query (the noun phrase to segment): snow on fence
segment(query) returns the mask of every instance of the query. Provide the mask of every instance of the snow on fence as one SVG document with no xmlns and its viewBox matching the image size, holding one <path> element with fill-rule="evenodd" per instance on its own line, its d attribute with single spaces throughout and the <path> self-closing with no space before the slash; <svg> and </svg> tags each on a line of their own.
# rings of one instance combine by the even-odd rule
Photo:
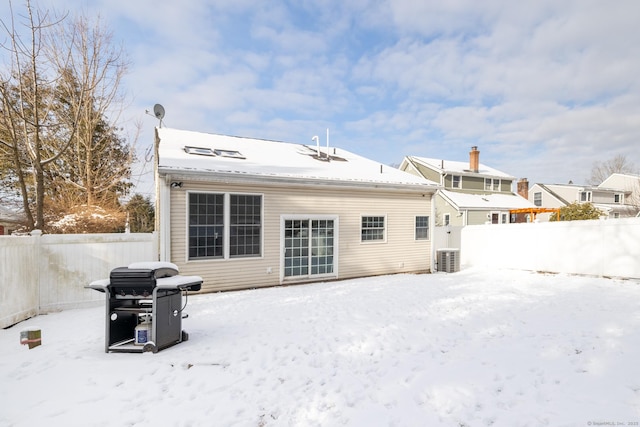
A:
<svg viewBox="0 0 640 427">
<path fill-rule="evenodd" d="M 113 268 L 127 265 L 133 262 L 157 260 L 158 254 L 155 234 L 93 234 L 71 235 L 42 235 L 37 232 L 30 236 L 0 236 L 0 327 L 4 328 L 35 315 L 71 308 L 77 308 L 104 303 L 104 296 L 94 291 L 85 289 L 84 286 L 97 279 L 107 278 Z"/>
<path fill-rule="evenodd" d="M 640 278 L 640 217 L 619 219 L 580 221 L 467 226 L 462 231 L 461 266 L 480 266 L 560 273 L 579 274 L 609 277 Z"/>
</svg>

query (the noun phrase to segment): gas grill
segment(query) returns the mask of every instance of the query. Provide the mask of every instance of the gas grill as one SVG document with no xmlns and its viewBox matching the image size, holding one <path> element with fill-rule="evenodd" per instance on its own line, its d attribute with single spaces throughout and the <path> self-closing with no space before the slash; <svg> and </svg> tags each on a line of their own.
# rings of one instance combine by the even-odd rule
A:
<svg viewBox="0 0 640 427">
<path fill-rule="evenodd" d="M 109 278 L 95 281 L 84 287 L 105 293 L 106 307 L 105 352 L 133 352 L 158 351 L 188 339 L 188 334 L 182 330 L 181 322 L 189 291 L 200 291 L 203 278 L 196 276 L 180 276 L 176 264 L 164 262 L 131 263 L 128 267 L 119 267 L 112 270 Z M 185 294 L 185 303 L 183 307 L 182 298 Z"/>
</svg>

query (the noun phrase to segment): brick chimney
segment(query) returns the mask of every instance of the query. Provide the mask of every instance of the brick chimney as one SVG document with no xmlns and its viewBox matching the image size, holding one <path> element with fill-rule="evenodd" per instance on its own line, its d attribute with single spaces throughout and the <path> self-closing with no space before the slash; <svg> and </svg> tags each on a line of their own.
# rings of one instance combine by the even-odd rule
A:
<svg viewBox="0 0 640 427">
<path fill-rule="evenodd" d="M 480 152 L 477 150 L 477 146 L 472 146 L 469 155 L 470 153 L 470 170 L 473 172 L 477 173 L 479 170 L 479 156 Z"/>
<path fill-rule="evenodd" d="M 517 193 L 522 197 L 526 199 L 528 199 L 529 184 L 527 178 L 521 178 L 517 183 Z"/>
</svg>

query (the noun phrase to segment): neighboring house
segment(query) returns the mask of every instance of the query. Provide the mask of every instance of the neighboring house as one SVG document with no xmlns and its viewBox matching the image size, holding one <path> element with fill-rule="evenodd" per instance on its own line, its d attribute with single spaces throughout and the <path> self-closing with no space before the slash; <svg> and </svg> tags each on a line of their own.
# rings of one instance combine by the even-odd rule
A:
<svg viewBox="0 0 640 427">
<path fill-rule="evenodd" d="M 618 218 L 631 217 L 635 216 L 638 211 L 637 207 L 625 203 L 625 200 L 630 196 L 631 192 L 619 189 L 605 188 L 598 186 L 586 186 L 571 184 L 541 184 L 537 183 L 529 189 L 529 199 L 536 207 L 549 208 L 561 208 L 575 202 L 582 203 L 591 203 L 603 213 L 603 217 L 608 218 Z M 541 221 L 548 221 L 551 214 L 542 214 L 537 218 Z"/>
<path fill-rule="evenodd" d="M 203 276 L 203 291 L 213 291 L 249 288 L 407 272 L 431 272 L 432 197 L 437 189 L 437 184 L 335 147 L 324 147 L 160 128 L 156 130 L 157 168 L 157 229 L 159 233 L 160 260 L 173 262 L 179 266 L 181 273 Z"/>
<path fill-rule="evenodd" d="M 0 235 L 9 235 L 16 229 L 25 221 L 23 216 L 7 208 L 0 206 Z"/>
<path fill-rule="evenodd" d="M 479 163 L 479 150 L 475 146 L 471 149 L 469 162 L 452 161 L 411 156 L 405 157 L 400 166 L 402 170 L 438 183 L 442 187 L 435 196 L 436 226 L 461 226 L 491 223 L 495 224 L 515 222 L 516 217 L 509 212 L 513 210 L 534 207 L 528 200 L 512 192 L 512 188 L 515 178 L 505 173 Z"/>
<path fill-rule="evenodd" d="M 613 173 L 597 187 L 613 189 L 624 193 L 624 204 L 633 206 L 640 209 L 640 175 L 632 174 Z"/>
</svg>

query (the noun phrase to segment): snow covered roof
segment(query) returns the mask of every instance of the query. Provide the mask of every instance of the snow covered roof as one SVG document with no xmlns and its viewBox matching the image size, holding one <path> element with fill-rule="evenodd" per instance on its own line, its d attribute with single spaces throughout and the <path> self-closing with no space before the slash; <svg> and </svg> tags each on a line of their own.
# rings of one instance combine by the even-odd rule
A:
<svg viewBox="0 0 640 427">
<path fill-rule="evenodd" d="M 459 209 L 465 209 L 488 210 L 492 209 L 501 210 L 512 209 L 533 208 L 536 206 L 525 198 L 513 193 L 471 194 L 445 190 L 441 190 L 441 194 Z"/>
<path fill-rule="evenodd" d="M 466 174 L 481 175 L 486 175 L 492 177 L 515 179 L 516 178 L 503 172 L 480 163 L 478 168 L 478 172 L 474 172 L 470 170 L 469 162 L 453 161 L 430 158 L 411 156 L 407 156 L 411 160 L 420 163 L 434 170 L 441 172 L 452 174 L 458 174 L 462 175 Z"/>
<path fill-rule="evenodd" d="M 159 141 L 158 170 L 160 174 L 199 176 L 203 179 L 247 180 L 274 181 L 290 181 L 308 183 L 329 183 L 359 185 L 394 186 L 408 186 L 433 191 L 437 190 L 437 184 L 428 180 L 360 156 L 336 147 L 331 147 L 327 150 L 326 146 L 307 145 L 241 137 L 162 128 L 158 128 L 157 133 Z"/>
</svg>

